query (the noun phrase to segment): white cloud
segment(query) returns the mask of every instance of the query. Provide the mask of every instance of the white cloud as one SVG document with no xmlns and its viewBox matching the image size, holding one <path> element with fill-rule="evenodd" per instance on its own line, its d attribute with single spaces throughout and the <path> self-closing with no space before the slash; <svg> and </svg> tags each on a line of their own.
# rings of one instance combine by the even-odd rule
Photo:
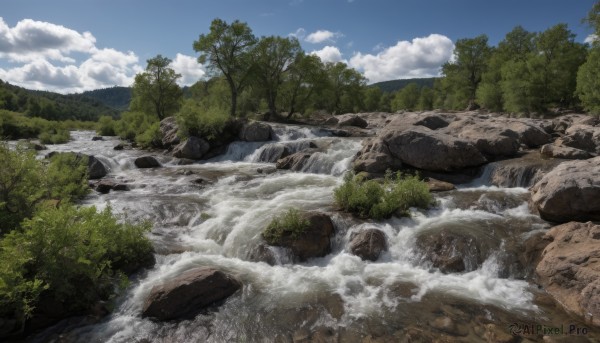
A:
<svg viewBox="0 0 600 343">
<path fill-rule="evenodd" d="M 404 78 L 430 77 L 439 75 L 441 65 L 445 63 L 453 56 L 454 45 L 448 37 L 437 34 L 432 34 L 426 37 L 416 38 L 411 41 L 399 41 L 396 45 L 385 48 L 375 55 L 369 54 L 355 53 L 353 57 L 349 60 L 349 65 L 363 72 L 365 77 L 371 82 L 376 82 Z"/>
<path fill-rule="evenodd" d="M 336 39 L 343 36 L 341 33 L 337 32 L 333 32 L 326 30 L 317 30 L 316 32 L 310 33 L 307 37 L 306 35 L 305 41 L 309 42 L 310 43 L 317 44 L 327 42 L 335 42 Z"/>
<path fill-rule="evenodd" d="M 592 44 L 593 43 L 599 41 L 599 37 L 595 34 L 590 34 L 585 38 L 584 43 Z"/>
<path fill-rule="evenodd" d="M 295 32 L 288 34 L 288 37 L 294 37 L 300 39 L 298 40 L 304 39 L 304 38 L 306 35 L 306 30 L 303 28 L 298 28 Z"/>
<path fill-rule="evenodd" d="M 179 84 L 183 86 L 189 86 L 195 83 L 205 75 L 206 73 L 204 66 L 198 63 L 195 57 L 185 55 L 178 53 L 173 61 L 172 60 L 171 67 L 177 72 L 183 76 L 179 79 Z"/>
<path fill-rule="evenodd" d="M 319 50 L 312 51 L 310 54 L 318 56 L 324 63 L 329 62 L 347 62 L 343 59 L 342 54 L 338 48 L 333 46 L 325 46 L 325 47 Z"/>
</svg>

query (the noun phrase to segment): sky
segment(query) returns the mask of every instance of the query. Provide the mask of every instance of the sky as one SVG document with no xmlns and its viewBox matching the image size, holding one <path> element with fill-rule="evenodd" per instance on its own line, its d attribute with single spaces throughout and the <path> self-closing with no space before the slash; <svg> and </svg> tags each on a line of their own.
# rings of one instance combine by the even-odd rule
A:
<svg viewBox="0 0 600 343">
<path fill-rule="evenodd" d="M 208 33 L 211 21 L 216 17 L 230 22 L 237 19 L 247 23 L 257 37 L 274 35 L 297 37 L 306 52 L 315 54 L 328 62 L 343 62 L 363 73 L 370 83 L 396 79 L 438 76 L 442 65 L 452 58 L 455 40 L 487 34 L 490 45 L 495 45 L 518 24 L 530 31 L 540 32 L 560 23 L 566 23 L 578 42 L 589 41 L 593 29 L 581 22 L 596 0 L 215 0 L 211 1 L 195 0 L 0 0 L 0 79 L 26 88 L 71 93 L 115 86 L 130 86 L 136 73 L 143 71 L 147 60 L 159 54 L 172 59 L 171 67 L 181 74 L 180 85 L 190 85 L 207 76 L 206 67 L 196 62 L 198 55 L 191 46 L 201 33 Z"/>
</svg>

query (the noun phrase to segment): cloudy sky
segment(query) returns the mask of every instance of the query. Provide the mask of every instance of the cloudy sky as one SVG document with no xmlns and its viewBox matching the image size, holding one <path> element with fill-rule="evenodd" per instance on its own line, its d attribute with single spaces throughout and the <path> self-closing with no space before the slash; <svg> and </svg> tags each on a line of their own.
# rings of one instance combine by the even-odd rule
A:
<svg viewBox="0 0 600 343">
<path fill-rule="evenodd" d="M 172 67 L 182 75 L 181 85 L 190 85 L 205 75 L 204 68 L 196 62 L 197 55 L 191 47 L 199 34 L 207 32 L 212 18 L 221 18 L 229 22 L 236 19 L 247 22 L 257 36 L 276 35 L 298 37 L 305 51 L 316 54 L 326 61 L 342 61 L 359 70 L 372 82 L 394 79 L 437 76 L 441 65 L 451 58 L 455 39 L 474 37 L 480 34 L 487 34 L 492 45 L 496 44 L 517 24 L 531 31 L 542 31 L 558 23 L 567 23 L 581 43 L 590 37 L 591 29 L 580 22 L 596 0 L 250 0 L 173 0 L 3 0 L 0 15 L 0 79 L 23 87 L 69 93 L 118 85 L 130 86 L 135 74 L 145 68 L 146 60 L 160 54 L 173 60 Z"/>
</svg>

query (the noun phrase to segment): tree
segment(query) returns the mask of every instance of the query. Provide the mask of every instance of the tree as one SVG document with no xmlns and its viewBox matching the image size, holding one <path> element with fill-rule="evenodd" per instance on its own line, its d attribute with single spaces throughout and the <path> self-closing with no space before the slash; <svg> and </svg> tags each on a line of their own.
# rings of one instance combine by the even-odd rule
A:
<svg viewBox="0 0 600 343">
<path fill-rule="evenodd" d="M 442 73 L 449 79 L 451 86 L 451 91 L 454 99 L 453 108 L 465 107 L 470 103 L 474 101 L 476 97 L 476 91 L 483 74 L 486 70 L 488 60 L 492 49 L 488 45 L 488 37 L 485 35 L 481 35 L 471 39 L 461 39 L 457 40 L 454 53 L 455 61 L 446 63 L 442 68 Z"/>
<path fill-rule="evenodd" d="M 288 117 L 290 117 L 300 108 L 302 112 L 305 110 L 309 100 L 316 91 L 321 90 L 325 87 L 326 77 L 324 70 L 324 66 L 319 57 L 314 55 L 307 55 L 300 52 L 286 74 L 285 80 L 282 89 L 282 96 L 285 106 L 288 110 Z"/>
<path fill-rule="evenodd" d="M 600 37 L 600 1 L 597 1 L 590 10 L 586 18 L 584 18 L 584 21 L 591 25 L 595 30 L 595 34 Z"/>
<path fill-rule="evenodd" d="M 301 51 L 300 44 L 296 38 L 286 38 L 271 36 L 269 37 L 263 37 L 254 48 L 253 55 L 255 63 L 254 66 L 257 78 L 260 82 L 260 86 L 264 91 L 270 114 L 277 114 L 277 108 L 276 104 L 280 87 L 283 81 L 284 75 L 290 68 L 292 64 Z"/>
<path fill-rule="evenodd" d="M 251 51 L 257 40 L 248 25 L 237 20 L 230 24 L 220 19 L 214 19 L 211 24 L 209 33 L 200 35 L 198 40 L 193 43 L 194 50 L 202 54 L 198 59 L 199 63 L 208 63 L 208 66 L 215 71 L 220 71 L 226 79 L 230 89 L 231 95 L 231 102 L 230 115 L 235 116 L 236 112 L 238 96 L 248 83 L 252 64 L 252 56 Z"/>
<path fill-rule="evenodd" d="M 411 111 L 415 110 L 418 104 L 420 95 L 420 91 L 419 86 L 415 83 L 409 83 L 409 84 L 396 93 L 395 97 L 392 101 L 392 111 L 404 110 Z"/>
<path fill-rule="evenodd" d="M 362 108 L 362 101 L 361 93 L 366 84 L 366 80 L 363 75 L 354 69 L 350 68 L 344 63 L 340 62 L 336 63 L 328 63 L 324 66 L 327 77 L 327 91 L 323 92 L 321 100 L 322 104 L 326 104 L 326 109 L 330 112 L 342 113 L 345 112 L 353 112 L 355 108 Z"/>
<path fill-rule="evenodd" d="M 600 115 L 600 47 L 595 47 L 589 54 L 587 60 L 579 69 L 577 76 L 577 94 L 585 109 L 595 115 Z"/>
<path fill-rule="evenodd" d="M 417 108 L 422 111 L 431 110 L 433 109 L 434 97 L 434 93 L 432 89 L 428 87 L 424 86 L 426 87 L 422 87 L 419 98 Z"/>
<path fill-rule="evenodd" d="M 172 115 L 179 109 L 183 94 L 181 89 L 175 82 L 182 76 L 169 67 L 171 60 L 158 54 L 157 56 L 151 59 L 147 60 L 147 66 L 145 71 L 136 75 L 133 90 L 133 96 L 131 106 L 131 111 L 139 111 L 149 115 L 154 115 L 160 120 Z"/>
</svg>

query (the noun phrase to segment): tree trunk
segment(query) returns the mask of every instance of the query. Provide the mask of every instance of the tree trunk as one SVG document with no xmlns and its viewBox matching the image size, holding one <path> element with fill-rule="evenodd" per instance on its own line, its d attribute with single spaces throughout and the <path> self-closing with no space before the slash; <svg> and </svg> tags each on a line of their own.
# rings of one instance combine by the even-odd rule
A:
<svg viewBox="0 0 600 343">
<path fill-rule="evenodd" d="M 233 117 L 237 116 L 236 115 L 237 101 L 237 97 L 238 95 L 236 90 L 232 89 L 231 96 L 231 104 L 230 115 Z"/>
</svg>

